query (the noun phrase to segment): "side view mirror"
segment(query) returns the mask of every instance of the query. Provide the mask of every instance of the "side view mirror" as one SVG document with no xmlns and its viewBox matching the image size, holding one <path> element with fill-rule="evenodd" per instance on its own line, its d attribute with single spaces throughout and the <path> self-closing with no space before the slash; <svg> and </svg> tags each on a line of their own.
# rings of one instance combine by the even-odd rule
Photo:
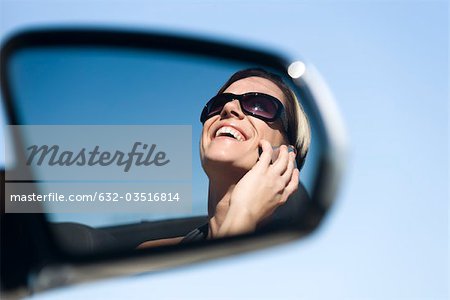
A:
<svg viewBox="0 0 450 300">
<path fill-rule="evenodd" d="M 2 173 L 2 290 L 13 290 L 22 287 L 33 291 L 104 277 L 144 272 L 251 250 L 300 238 L 315 231 L 333 203 L 345 163 L 346 135 L 334 101 L 324 81 L 313 67 L 303 61 L 295 61 L 270 51 L 205 39 L 148 32 L 91 29 L 34 30 L 17 34 L 4 43 L 1 50 L 1 92 L 9 123 L 6 126 L 6 162 Z M 181 242 L 185 236 L 209 226 L 212 205 L 208 206 L 208 183 L 211 176 L 204 175 L 205 160 L 198 149 L 202 144 L 203 125 L 199 118 L 206 104 L 234 72 L 257 67 L 278 76 L 294 93 L 309 122 L 311 141 L 306 158 L 301 163 L 299 189 L 257 229 L 216 238 Z M 261 98 L 240 101 L 243 119 L 255 116 L 256 123 L 263 120 L 275 133 L 290 129 L 269 118 L 273 103 Z M 249 143 L 250 137 L 236 137 L 239 133 L 223 129 L 227 143 L 245 140 L 258 160 L 256 144 Z M 209 108 L 208 118 L 228 118 L 220 111 Z M 246 108 L 241 101 L 257 101 Z M 217 105 L 221 111 L 227 102 Z M 70 266 L 70 276 L 64 266 Z"/>
</svg>

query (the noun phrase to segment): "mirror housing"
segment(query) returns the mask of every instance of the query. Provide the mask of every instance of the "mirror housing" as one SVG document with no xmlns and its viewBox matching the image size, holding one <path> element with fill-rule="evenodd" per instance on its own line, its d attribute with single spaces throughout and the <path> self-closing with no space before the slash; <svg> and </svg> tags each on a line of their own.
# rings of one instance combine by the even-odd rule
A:
<svg viewBox="0 0 450 300">
<path fill-rule="evenodd" d="M 268 50 L 194 37 L 180 36 L 162 33 L 89 28 L 63 28 L 26 31 L 13 36 L 5 42 L 1 50 L 1 86 L 3 99 L 10 125 L 24 125 L 18 112 L 16 95 L 11 83 L 11 58 L 20 51 L 48 47 L 105 47 L 138 51 L 156 51 L 204 57 L 221 61 L 261 66 L 275 70 L 291 80 L 302 100 L 302 104 L 308 114 L 310 121 L 314 123 L 314 137 L 321 146 L 316 156 L 317 162 L 310 189 L 310 201 L 304 206 L 302 214 L 294 226 L 285 227 L 267 232 L 259 232 L 200 243 L 176 245 L 134 251 L 119 249 L 97 253 L 78 255 L 68 252 L 55 237 L 55 233 L 44 214 L 24 213 L 5 213 L 5 194 L 2 193 L 1 239 L 3 244 L 1 273 L 3 290 L 8 290 L 27 285 L 33 290 L 42 290 L 58 285 L 84 281 L 107 276 L 116 276 L 159 269 L 266 247 L 302 237 L 316 230 L 334 201 L 344 168 L 347 145 L 345 130 L 332 96 L 327 86 L 314 67 L 301 61 L 294 61 Z M 20 150 L 24 137 L 19 134 L 12 134 L 12 142 Z M 3 192 L 8 181 L 2 172 L 2 180 Z M 69 271 L 61 266 L 70 265 Z M 35 279 L 30 281 L 31 274 Z"/>
</svg>

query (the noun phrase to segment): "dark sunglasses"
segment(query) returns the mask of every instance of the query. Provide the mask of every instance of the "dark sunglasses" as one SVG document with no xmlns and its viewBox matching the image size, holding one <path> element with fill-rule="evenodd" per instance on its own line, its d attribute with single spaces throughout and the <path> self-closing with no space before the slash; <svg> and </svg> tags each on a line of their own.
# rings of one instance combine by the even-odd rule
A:
<svg viewBox="0 0 450 300">
<path fill-rule="evenodd" d="M 246 114 L 260 119 L 267 122 L 273 122 L 282 116 L 283 125 L 286 130 L 287 128 L 287 123 L 285 118 L 283 118 L 284 114 L 284 107 L 280 100 L 272 96 L 263 93 L 252 92 L 239 95 L 228 93 L 223 93 L 215 96 L 207 102 L 201 114 L 200 121 L 203 123 L 213 116 L 220 114 L 226 103 L 234 100 L 238 100 L 242 111 Z"/>
</svg>

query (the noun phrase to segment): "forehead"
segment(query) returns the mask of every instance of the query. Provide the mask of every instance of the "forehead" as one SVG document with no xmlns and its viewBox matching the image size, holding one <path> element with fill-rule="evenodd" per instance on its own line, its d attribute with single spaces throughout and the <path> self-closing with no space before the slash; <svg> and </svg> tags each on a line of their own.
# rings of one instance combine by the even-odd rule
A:
<svg viewBox="0 0 450 300">
<path fill-rule="evenodd" d="M 280 100 L 284 105 L 286 102 L 284 94 L 281 90 L 276 84 L 269 80 L 264 78 L 258 77 L 246 77 L 248 78 L 241 79 L 232 83 L 223 93 L 243 94 L 249 92 L 258 92 L 267 94 L 272 96 Z"/>
</svg>

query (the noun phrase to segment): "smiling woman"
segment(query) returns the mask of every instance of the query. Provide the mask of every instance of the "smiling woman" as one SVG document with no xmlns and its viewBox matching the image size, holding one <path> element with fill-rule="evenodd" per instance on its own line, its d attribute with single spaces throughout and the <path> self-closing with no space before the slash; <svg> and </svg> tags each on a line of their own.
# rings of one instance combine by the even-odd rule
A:
<svg viewBox="0 0 450 300">
<path fill-rule="evenodd" d="M 232 75 L 215 96 L 207 102 L 201 114 L 200 120 L 203 125 L 200 143 L 200 156 L 202 166 L 209 179 L 208 196 L 208 221 L 185 236 L 144 242 L 138 248 L 144 248 L 203 240 L 250 233 L 261 228 L 266 228 L 274 224 L 280 219 L 286 221 L 298 214 L 297 208 L 303 204 L 292 202 L 307 201 L 309 198 L 299 179 L 299 170 L 303 165 L 309 148 L 311 137 L 310 128 L 306 115 L 292 90 L 287 86 L 279 76 L 259 68 L 241 70 Z M 277 217 L 277 209 L 282 207 L 288 211 L 288 216 Z M 288 199 L 292 205 L 288 208 Z"/>
<path fill-rule="evenodd" d="M 302 167 L 310 142 L 310 129 L 306 116 L 290 88 L 276 75 L 261 69 L 248 69 L 235 73 L 205 106 L 201 116 L 203 127 L 200 145 L 201 164 L 209 179 L 208 204 L 208 224 L 204 225 L 188 234 L 182 241 L 189 241 L 252 232 L 260 225 L 269 223 L 274 211 L 299 189 L 299 170 L 296 165 Z M 277 157 L 273 155 L 273 146 L 279 149 Z"/>
<path fill-rule="evenodd" d="M 195 241 L 249 233 L 273 223 L 275 211 L 287 202 L 299 189 L 299 168 L 303 166 L 310 143 L 310 127 L 306 116 L 294 93 L 279 76 L 259 68 L 242 70 L 234 73 L 213 98 L 207 102 L 201 114 L 200 120 L 203 125 L 200 143 L 200 156 L 202 166 L 209 179 L 208 198 L 208 222 L 190 232 L 186 236 L 145 242 L 138 247 L 141 248 Z M 307 193 L 301 188 L 302 200 L 307 200 Z M 294 209 L 290 214 L 297 215 Z"/>
<path fill-rule="evenodd" d="M 261 69 L 250 69 L 236 72 L 214 98 L 206 105 L 202 115 L 203 129 L 200 149 L 202 165 L 209 179 L 208 204 L 209 228 L 207 237 L 211 238 L 251 232 L 271 217 L 276 208 L 285 203 L 298 188 L 299 180 L 299 170 L 295 167 L 296 152 L 289 152 L 287 145 L 294 144 L 298 150 L 300 166 L 302 165 L 309 145 L 310 133 L 306 117 L 295 98 L 294 94 L 279 77 Z M 280 147 L 279 156 L 272 162 L 272 146 Z M 302 136 L 298 139 L 297 132 L 301 132 Z"/>
</svg>

